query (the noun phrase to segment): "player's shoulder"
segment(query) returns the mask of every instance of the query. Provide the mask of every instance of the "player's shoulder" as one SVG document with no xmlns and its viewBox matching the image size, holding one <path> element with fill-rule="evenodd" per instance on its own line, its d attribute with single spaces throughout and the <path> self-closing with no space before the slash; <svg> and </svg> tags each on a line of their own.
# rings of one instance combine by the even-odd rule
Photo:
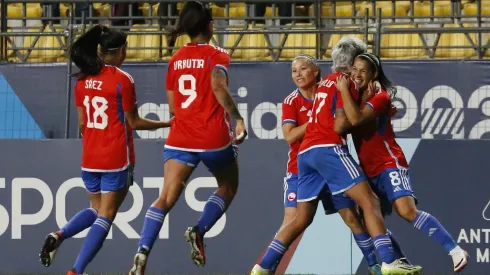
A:
<svg viewBox="0 0 490 275">
<path fill-rule="evenodd" d="M 202 47 L 205 47 L 213 52 L 217 55 L 225 56 L 229 57 L 230 56 L 227 50 L 224 49 L 218 46 L 213 45 L 209 44 L 206 44 Z"/>
<path fill-rule="evenodd" d="M 296 89 L 291 93 L 284 99 L 283 104 L 289 105 L 293 105 L 297 100 L 298 97 L 299 99 L 299 93 L 298 89 Z"/>
<path fill-rule="evenodd" d="M 341 75 L 343 73 L 332 73 L 323 78 L 322 79 L 318 84 L 318 89 L 323 89 L 327 88 L 335 87 L 334 85 L 336 82 L 337 77 Z"/>
<path fill-rule="evenodd" d="M 134 80 L 132 76 L 127 72 L 115 66 L 106 65 L 106 68 L 109 70 L 116 76 L 120 79 L 127 81 L 134 84 Z"/>
</svg>

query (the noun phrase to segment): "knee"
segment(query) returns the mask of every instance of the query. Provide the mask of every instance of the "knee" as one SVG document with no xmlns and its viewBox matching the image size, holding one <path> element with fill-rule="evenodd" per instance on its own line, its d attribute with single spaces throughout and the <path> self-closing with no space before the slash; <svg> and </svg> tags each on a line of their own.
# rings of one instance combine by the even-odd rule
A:
<svg viewBox="0 0 490 275">
<path fill-rule="evenodd" d="M 358 203 L 364 212 L 364 213 L 369 212 L 380 212 L 380 202 L 378 197 L 372 192 L 370 192 L 370 195 L 363 199 L 359 202 Z"/>
<path fill-rule="evenodd" d="M 344 222 L 351 230 L 354 234 L 365 231 L 360 218 L 359 214 L 353 209 L 343 209 L 339 211 L 339 212 Z"/>
<path fill-rule="evenodd" d="M 313 217 L 305 216 L 299 215 L 301 216 L 296 216 L 292 222 L 290 223 L 294 225 L 294 226 L 297 231 L 298 232 L 302 232 L 307 229 L 312 222 L 313 221 Z"/>
<path fill-rule="evenodd" d="M 396 209 L 400 217 L 401 217 L 409 222 L 412 222 L 416 217 L 418 211 L 416 207 L 408 205 L 403 205 L 405 206 L 400 206 L 396 207 Z"/>
<path fill-rule="evenodd" d="M 165 211 L 167 212 L 171 210 L 175 204 L 177 200 L 177 198 L 173 198 L 172 196 L 168 196 L 160 195 L 154 202 L 152 205 L 152 206 Z"/>
</svg>

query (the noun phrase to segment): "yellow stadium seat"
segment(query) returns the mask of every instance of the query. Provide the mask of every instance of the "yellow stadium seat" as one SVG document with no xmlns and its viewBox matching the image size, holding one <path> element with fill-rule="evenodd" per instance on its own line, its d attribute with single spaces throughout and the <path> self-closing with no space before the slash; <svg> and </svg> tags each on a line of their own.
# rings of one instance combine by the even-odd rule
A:
<svg viewBox="0 0 490 275">
<path fill-rule="evenodd" d="M 224 48 L 231 54 L 231 58 L 235 60 L 266 60 L 270 55 L 265 38 L 265 34 L 244 34 L 236 47 L 239 48 L 233 50 L 233 53 L 231 48 L 235 45 L 236 41 L 240 38 L 240 34 L 229 34 L 225 35 L 225 39 Z M 240 49 L 246 47 L 259 47 L 262 49 Z M 249 29 L 252 29 L 252 26 L 249 26 Z"/>
<path fill-rule="evenodd" d="M 26 4 L 26 12 L 25 16 L 28 17 L 41 17 L 42 15 L 42 9 L 40 5 L 41 4 L 35 4 L 29 3 L 31 4 Z M 11 5 L 7 7 L 7 12 L 8 16 L 15 17 L 22 17 L 23 11 L 23 5 L 21 4 L 16 3 Z"/>
<path fill-rule="evenodd" d="M 108 4 L 98 3 L 94 3 L 93 6 L 94 10 L 96 10 L 99 15 L 105 17 L 110 16 L 111 10 L 111 6 Z"/>
<path fill-rule="evenodd" d="M 324 57 L 329 58 L 331 58 L 332 50 L 333 47 L 340 41 L 343 36 L 349 36 L 358 38 L 362 40 L 364 40 L 364 34 L 354 34 L 350 33 L 352 34 L 332 34 L 330 37 L 329 43 L 328 44 L 327 49 L 324 54 Z M 352 29 L 356 27 L 338 27 L 337 30 L 338 30 Z M 372 34 L 368 36 L 368 40 L 372 40 Z"/>
<path fill-rule="evenodd" d="M 381 16 L 386 17 L 393 16 L 393 6 L 391 2 L 379 2 L 381 3 L 376 3 L 375 12 L 375 16 L 379 7 L 381 10 Z M 408 14 L 409 6 L 403 5 L 395 5 L 395 9 L 394 16 L 407 16 Z M 364 10 L 368 9 L 368 12 L 369 16 L 373 16 L 373 12 L 372 5 L 371 3 L 363 3 L 360 7 L 360 15 L 365 17 L 366 11 Z"/>
<path fill-rule="evenodd" d="M 211 4 L 210 7 L 212 12 L 212 16 L 215 17 L 224 17 L 225 15 L 225 8 L 217 6 L 213 4 Z"/>
<path fill-rule="evenodd" d="M 65 17 L 69 16 L 69 9 L 70 9 L 69 5 L 65 3 L 61 3 L 60 6 L 60 15 L 61 17 Z"/>
<path fill-rule="evenodd" d="M 63 57 L 64 51 L 61 49 L 62 45 L 59 40 L 63 41 L 63 37 L 59 36 L 39 36 L 39 38 L 34 45 L 34 43 L 37 37 L 35 36 L 25 36 L 23 46 L 25 48 L 32 48 L 27 60 L 30 62 L 56 62 L 58 58 Z M 48 24 L 42 31 L 42 27 L 32 28 L 28 29 L 28 33 L 29 32 L 58 33 L 64 30 L 61 26 L 53 26 L 53 30 Z M 29 50 L 21 50 L 21 55 L 26 55 Z M 42 48 L 54 48 L 52 49 L 40 49 Z"/>
<path fill-rule="evenodd" d="M 229 8 L 229 17 L 245 17 L 246 15 L 246 7 L 245 3 L 230 3 Z"/>
<path fill-rule="evenodd" d="M 283 41 L 284 37 L 286 37 L 284 48 L 281 52 L 280 59 L 291 59 L 295 57 L 300 54 L 307 54 L 311 56 L 316 56 L 316 51 L 317 39 L 316 34 L 312 33 L 304 33 L 306 34 L 298 33 L 293 33 L 285 35 L 285 34 L 281 35 L 280 41 Z M 287 27 L 291 29 L 314 29 L 314 26 L 310 24 L 296 24 L 294 25 L 288 24 Z M 293 49 L 298 47 L 308 47 L 308 49 Z"/>
<path fill-rule="evenodd" d="M 474 49 L 470 48 L 457 49 L 441 48 L 437 48 L 435 54 L 435 58 L 457 58 L 457 59 L 474 57 L 477 55 Z M 437 47 L 458 46 L 471 46 L 471 44 L 463 33 L 446 33 L 441 34 Z M 475 33 L 470 33 L 469 35 L 473 42 L 477 45 L 477 38 Z M 460 26 L 456 24 L 447 24 L 443 27 L 448 28 L 460 28 Z M 465 27 L 470 27 L 470 24 L 464 24 Z"/>
<path fill-rule="evenodd" d="M 451 15 L 451 1 L 437 1 L 439 2 L 434 2 L 434 16 L 446 16 Z M 422 2 L 415 2 L 413 14 L 415 16 L 430 16 L 431 6 L 430 7 L 430 2 L 426 1 Z"/>
<path fill-rule="evenodd" d="M 173 46 L 177 49 L 179 49 L 188 43 L 192 42 L 191 41 L 189 37 L 189 36 L 184 34 L 176 38 L 175 46 Z M 176 51 L 175 49 L 174 51 Z"/>
<path fill-rule="evenodd" d="M 476 3 L 468 3 L 464 5 L 463 11 L 465 15 L 477 15 L 478 7 Z M 481 9 L 481 15 L 490 15 L 490 2 L 482 2 Z"/>
<path fill-rule="evenodd" d="M 162 38 L 162 36 L 158 34 L 131 34 L 131 32 L 146 31 L 159 31 L 158 27 L 141 24 L 134 24 L 128 34 L 128 41 L 127 60 L 142 61 L 157 61 L 160 57 L 160 49 L 167 47 L 167 40 Z M 135 48 L 147 48 L 145 49 L 133 49 Z"/>
<path fill-rule="evenodd" d="M 423 43 L 418 34 L 384 34 L 381 38 L 381 47 L 380 54 L 382 58 L 399 58 L 403 59 L 412 58 L 419 58 L 425 56 L 425 52 L 422 47 L 423 47 Z M 390 26 L 390 28 L 414 28 L 414 25 L 393 25 L 395 26 Z M 420 47 L 417 49 L 385 49 L 391 47 Z"/>
</svg>

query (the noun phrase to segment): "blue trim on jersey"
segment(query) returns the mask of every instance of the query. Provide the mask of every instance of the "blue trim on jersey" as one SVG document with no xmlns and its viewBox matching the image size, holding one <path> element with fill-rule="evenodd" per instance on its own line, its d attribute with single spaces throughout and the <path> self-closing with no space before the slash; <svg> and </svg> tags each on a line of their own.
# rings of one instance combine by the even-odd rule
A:
<svg viewBox="0 0 490 275">
<path fill-rule="evenodd" d="M 118 118 L 120 122 L 124 124 L 125 122 L 124 117 L 124 113 L 122 101 L 121 86 L 122 86 L 121 83 L 118 83 L 117 88 L 117 104 Z"/>
<path fill-rule="evenodd" d="M 303 98 L 309 102 L 313 102 L 314 100 L 307 98 L 301 93 L 298 87 L 297 86 L 296 92 L 302 96 Z"/>
<path fill-rule="evenodd" d="M 282 125 L 290 123 L 288 124 L 294 124 L 296 127 L 297 123 L 295 120 L 289 119 L 285 119 L 282 123 Z"/>
<path fill-rule="evenodd" d="M 208 69 L 211 69 L 211 59 L 209 55 L 208 58 Z"/>
<path fill-rule="evenodd" d="M 336 90 L 333 97 L 332 107 L 331 111 L 333 116 L 335 116 L 336 107 L 336 103 L 338 92 L 337 90 Z"/>
<path fill-rule="evenodd" d="M 222 70 L 225 72 L 227 79 L 228 77 L 228 72 L 226 67 L 222 65 L 218 65 L 220 64 L 216 65 L 215 64 L 215 68 L 217 68 Z"/>
<path fill-rule="evenodd" d="M 366 106 L 367 105 L 373 109 L 374 109 L 374 107 L 370 102 L 366 102 Z"/>
</svg>

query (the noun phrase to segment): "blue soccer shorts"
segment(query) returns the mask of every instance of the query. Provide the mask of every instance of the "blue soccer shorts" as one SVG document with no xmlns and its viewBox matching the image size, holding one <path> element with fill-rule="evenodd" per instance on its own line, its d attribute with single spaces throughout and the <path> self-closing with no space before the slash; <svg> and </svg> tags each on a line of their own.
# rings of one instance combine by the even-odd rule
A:
<svg viewBox="0 0 490 275">
<path fill-rule="evenodd" d="M 86 188 L 90 193 L 105 193 L 113 191 L 117 191 L 124 188 L 129 188 L 133 183 L 133 174 L 134 166 L 130 165 L 127 169 L 121 171 L 113 172 L 94 172 L 86 171 L 82 170 L 81 175 Z"/>
<path fill-rule="evenodd" d="M 328 188 L 332 195 L 342 194 L 360 182 L 367 179 L 348 151 L 346 146 L 337 145 L 339 146 L 323 147 L 313 148 L 305 152 L 298 155 L 298 166 L 299 172 L 298 191 L 297 198 L 298 202 L 304 201 L 308 201 L 316 199 L 322 191 Z"/>
<path fill-rule="evenodd" d="M 169 159 L 173 159 L 186 165 L 192 167 L 197 167 L 201 160 L 206 167 L 207 167 L 210 172 L 217 172 L 221 170 L 226 168 L 236 160 L 238 156 L 238 147 L 235 145 L 231 145 L 223 149 L 216 151 L 192 152 L 180 150 L 176 149 L 164 148 L 164 162 L 168 161 Z"/>
<path fill-rule="evenodd" d="M 369 180 L 373 190 L 381 197 L 380 199 L 386 198 L 389 202 L 391 204 L 398 199 L 402 197 L 409 196 L 414 196 L 413 193 L 410 177 L 407 168 L 403 167 L 397 168 L 389 168 L 384 170 L 378 175 L 374 177 L 370 177 Z"/>
<path fill-rule="evenodd" d="M 332 195 L 328 189 L 324 189 L 319 195 L 319 199 L 321 200 L 326 214 L 332 214 L 336 212 L 341 209 L 354 207 L 356 205 L 354 201 L 344 193 L 335 195 Z M 284 179 L 284 208 L 290 207 L 297 208 L 298 174 L 288 173 Z"/>
</svg>

